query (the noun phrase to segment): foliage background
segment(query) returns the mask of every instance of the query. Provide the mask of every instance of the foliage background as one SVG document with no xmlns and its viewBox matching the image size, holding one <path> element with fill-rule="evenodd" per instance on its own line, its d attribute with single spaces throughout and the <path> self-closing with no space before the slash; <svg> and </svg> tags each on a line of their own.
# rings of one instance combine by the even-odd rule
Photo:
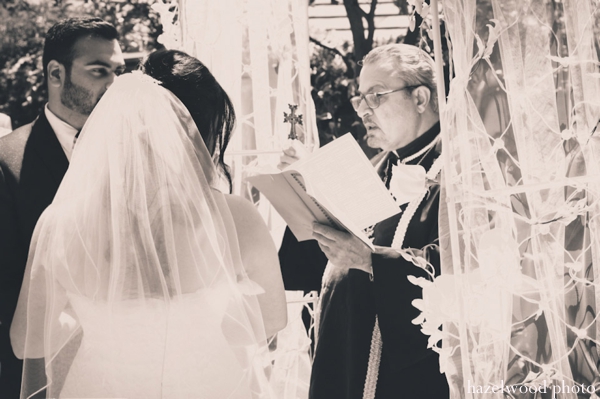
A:
<svg viewBox="0 0 600 399">
<path fill-rule="evenodd" d="M 38 115 L 46 101 L 47 93 L 44 85 L 41 60 L 45 33 L 53 24 L 62 19 L 73 16 L 93 15 L 110 22 L 117 27 L 121 36 L 121 45 L 124 53 L 133 53 L 128 64 L 129 69 L 135 68 L 138 60 L 134 53 L 148 52 L 161 47 L 157 40 L 162 31 L 158 14 L 150 7 L 156 0 L 5 0 L 0 6 L 0 112 L 10 115 L 15 128 L 30 122 Z M 351 26 L 353 41 L 345 43 L 337 48 L 328 47 L 312 37 L 311 74 L 312 96 L 316 106 L 321 144 L 326 144 L 334 138 L 348 132 L 352 133 L 369 157 L 377 152 L 369 149 L 364 141 L 365 129 L 348 101 L 356 92 L 356 80 L 360 67 L 355 63 L 375 46 L 388 43 L 378 43 L 373 40 L 374 18 L 377 0 L 371 0 L 361 7 L 357 0 L 343 0 Z M 403 37 L 392 38 L 388 42 L 402 42 L 432 47 L 427 37 L 418 28 Z M 412 13 L 413 8 L 405 0 L 394 0 L 400 14 Z M 417 27 L 421 22 L 419 15 L 414 15 Z"/>
<path fill-rule="evenodd" d="M 158 46 L 156 39 L 162 32 L 157 13 L 150 8 L 153 0 L 100 1 L 80 0 L 5 0 L 0 7 L 0 111 L 11 116 L 14 128 L 33 121 L 46 101 L 47 95 L 43 77 L 42 64 L 42 52 L 45 33 L 55 22 L 68 17 L 90 15 L 99 17 L 114 24 L 119 31 L 121 38 L 121 45 L 124 52 L 150 51 Z"/>
</svg>

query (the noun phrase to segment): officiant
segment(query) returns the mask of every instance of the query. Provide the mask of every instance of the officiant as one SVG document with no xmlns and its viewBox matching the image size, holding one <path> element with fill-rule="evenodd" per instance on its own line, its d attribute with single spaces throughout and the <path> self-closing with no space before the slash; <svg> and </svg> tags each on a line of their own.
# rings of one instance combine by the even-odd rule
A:
<svg viewBox="0 0 600 399">
<path fill-rule="evenodd" d="M 447 398 L 449 394 L 445 376 L 440 373 L 437 354 L 427 347 L 427 338 L 412 321 L 421 313 L 410 302 L 422 296 L 421 289 L 408 281 L 407 276 L 425 277 L 426 273 L 391 249 L 392 243 L 400 248 L 419 250 L 439 275 L 438 228 L 439 186 L 433 181 L 425 182 L 425 175 L 440 164 L 434 162 L 440 155 L 440 130 L 433 59 L 418 47 L 401 44 L 391 44 L 375 48 L 364 58 L 358 95 L 350 101 L 367 129 L 367 142 L 370 147 L 382 149 L 385 153 L 376 166 L 379 174 L 391 192 L 406 198 L 399 202 L 400 213 L 375 225 L 370 233 L 376 250 L 372 250 L 354 235 L 315 223 L 313 235 L 316 241 L 299 243 L 287 232 L 279 254 L 286 284 L 297 289 L 313 289 L 326 260 L 327 264 L 322 279 L 318 340 L 313 363 L 310 387 L 310 399 L 408 398 Z M 294 162 L 293 150 L 281 158 L 283 163 Z M 426 196 L 412 195 L 420 187 L 429 187 Z M 311 272 L 300 278 L 302 265 Z M 405 212 L 412 202 L 417 212 Z M 405 231 L 397 226 L 407 223 Z"/>
</svg>

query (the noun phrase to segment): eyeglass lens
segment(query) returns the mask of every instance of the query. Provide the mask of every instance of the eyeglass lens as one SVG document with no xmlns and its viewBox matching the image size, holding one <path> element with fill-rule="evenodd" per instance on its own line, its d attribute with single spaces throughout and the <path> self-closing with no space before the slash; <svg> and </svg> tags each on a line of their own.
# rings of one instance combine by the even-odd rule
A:
<svg viewBox="0 0 600 399">
<path fill-rule="evenodd" d="M 368 107 L 372 108 L 373 109 L 377 108 L 379 105 L 379 98 L 380 97 L 375 94 L 372 93 L 368 94 L 354 97 L 350 100 L 353 107 L 355 111 L 359 111 L 358 110 L 363 99 L 366 101 Z"/>
</svg>

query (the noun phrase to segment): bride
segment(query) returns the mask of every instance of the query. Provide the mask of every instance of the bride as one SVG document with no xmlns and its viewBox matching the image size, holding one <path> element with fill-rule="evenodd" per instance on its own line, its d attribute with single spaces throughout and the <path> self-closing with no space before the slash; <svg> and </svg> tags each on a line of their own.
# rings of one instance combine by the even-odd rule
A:
<svg viewBox="0 0 600 399">
<path fill-rule="evenodd" d="M 266 382 L 267 367 L 261 356 L 266 349 L 266 339 L 286 325 L 285 297 L 275 247 L 261 217 L 248 201 L 218 191 L 215 187 L 223 176 L 231 181 L 222 158 L 236 117 L 225 92 L 202 63 L 180 51 L 160 51 L 149 56 L 144 65 L 145 76 L 139 72 L 119 77 L 101 99 L 82 130 L 68 170 L 54 200 L 38 222 L 30 250 L 25 278 L 10 335 L 15 354 L 25 360 L 21 398 L 36 396 L 68 398 L 270 398 Z"/>
</svg>

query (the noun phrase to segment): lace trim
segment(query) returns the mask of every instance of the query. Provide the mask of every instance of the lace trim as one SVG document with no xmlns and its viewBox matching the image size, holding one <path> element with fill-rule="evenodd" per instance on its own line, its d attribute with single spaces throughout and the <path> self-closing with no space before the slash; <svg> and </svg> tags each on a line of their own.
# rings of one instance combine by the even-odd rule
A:
<svg viewBox="0 0 600 399">
<path fill-rule="evenodd" d="M 404 164 L 413 160 L 426 153 L 430 150 L 436 145 L 440 138 L 440 137 L 439 133 L 430 143 L 414 154 L 404 158 L 399 161 L 399 162 Z"/>
<path fill-rule="evenodd" d="M 375 397 L 382 349 L 382 344 L 381 335 L 378 323 L 378 319 L 376 315 L 374 328 L 372 336 L 371 346 L 369 358 L 368 367 L 363 394 L 363 399 L 374 399 Z"/>
</svg>

